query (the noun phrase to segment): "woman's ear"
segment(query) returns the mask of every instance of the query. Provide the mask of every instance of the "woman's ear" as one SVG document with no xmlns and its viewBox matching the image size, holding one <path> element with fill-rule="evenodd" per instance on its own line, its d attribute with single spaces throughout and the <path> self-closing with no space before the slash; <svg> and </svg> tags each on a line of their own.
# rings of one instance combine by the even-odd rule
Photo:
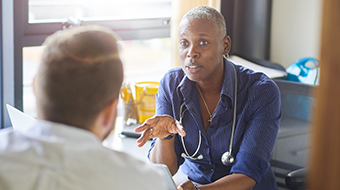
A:
<svg viewBox="0 0 340 190">
<path fill-rule="evenodd" d="M 224 49 L 224 53 L 223 51 L 224 55 L 230 54 L 229 53 L 231 49 L 231 40 L 230 35 L 229 37 L 228 35 L 224 37 L 223 41 Z"/>
</svg>

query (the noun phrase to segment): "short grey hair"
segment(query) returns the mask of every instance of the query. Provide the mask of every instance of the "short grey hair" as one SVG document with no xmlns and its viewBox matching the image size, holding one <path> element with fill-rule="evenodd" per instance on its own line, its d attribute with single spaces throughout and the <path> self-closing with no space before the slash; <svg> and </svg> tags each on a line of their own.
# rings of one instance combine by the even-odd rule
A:
<svg viewBox="0 0 340 190">
<path fill-rule="evenodd" d="M 189 11 L 183 16 L 182 20 L 185 19 L 191 20 L 192 19 L 206 19 L 212 21 L 216 26 L 219 31 L 223 36 L 223 37 L 227 36 L 227 32 L 225 20 L 223 16 L 220 12 L 215 9 L 211 7 L 205 6 L 201 6 L 194 8 Z"/>
</svg>

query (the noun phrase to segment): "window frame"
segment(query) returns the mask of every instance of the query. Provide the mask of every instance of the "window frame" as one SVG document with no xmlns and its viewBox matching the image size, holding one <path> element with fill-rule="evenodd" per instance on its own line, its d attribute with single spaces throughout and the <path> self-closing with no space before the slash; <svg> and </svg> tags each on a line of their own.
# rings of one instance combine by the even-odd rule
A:
<svg viewBox="0 0 340 190">
<path fill-rule="evenodd" d="M 170 37 L 170 17 L 161 17 L 159 18 L 132 19 L 114 20 L 101 20 L 81 21 L 81 25 L 92 25 L 96 24 L 108 27 L 114 31 L 124 40 L 144 39 L 157 38 Z M 37 46 L 42 44 L 46 37 L 52 34 L 57 31 L 72 26 L 69 22 L 37 23 L 29 23 L 28 13 L 29 9 L 28 0 L 22 0 L 21 6 L 22 20 L 24 24 L 23 39 L 23 47 L 32 46 Z"/>
<path fill-rule="evenodd" d="M 2 80 L 3 82 L 2 75 L 3 77 L 2 71 L 3 73 L 3 68 L 2 64 L 3 66 L 2 53 L 2 46 L 3 48 L 2 41 L 2 19 L 0 19 L 0 129 L 3 128 L 3 108 L 2 110 L 3 106 L 3 100 L 2 96 L 3 88 Z M 0 0 L 0 15 L 2 15 L 2 0 Z"/>
<path fill-rule="evenodd" d="M 15 53 L 14 30 L 14 1 L 1 1 L 1 48 L 2 46 L 1 53 L 1 90 L 0 88 L 1 94 L 0 105 L 1 113 L 0 118 L 1 128 L 9 127 L 11 124 L 7 110 L 5 105 L 8 104 L 16 106 L 15 103 L 15 90 L 17 87 L 14 80 L 15 80 L 14 74 L 15 72 L 15 63 L 14 65 L 15 60 L 14 51 Z M 20 103 L 20 101 L 17 102 Z"/>
</svg>

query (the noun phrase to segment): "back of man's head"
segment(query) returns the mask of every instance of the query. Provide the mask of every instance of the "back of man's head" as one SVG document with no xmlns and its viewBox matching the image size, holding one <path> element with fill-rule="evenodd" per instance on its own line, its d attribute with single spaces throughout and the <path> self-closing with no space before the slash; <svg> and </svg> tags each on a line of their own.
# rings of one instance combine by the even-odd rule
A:
<svg viewBox="0 0 340 190">
<path fill-rule="evenodd" d="M 83 26 L 79 27 L 75 27 L 58 32 L 48 37 L 44 43 L 46 47 L 43 54 L 41 64 L 35 80 L 35 92 L 37 99 L 38 118 L 42 119 L 88 129 L 94 122 L 99 113 L 111 102 L 118 97 L 123 78 L 123 67 L 119 55 L 119 46 L 117 40 L 117 36 L 108 28 L 97 26 Z"/>
</svg>

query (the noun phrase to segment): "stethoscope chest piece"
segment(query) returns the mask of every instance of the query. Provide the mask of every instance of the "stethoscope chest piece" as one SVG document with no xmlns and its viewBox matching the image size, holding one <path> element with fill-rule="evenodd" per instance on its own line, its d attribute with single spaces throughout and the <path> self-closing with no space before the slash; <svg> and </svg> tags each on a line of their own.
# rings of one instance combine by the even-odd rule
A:
<svg viewBox="0 0 340 190">
<path fill-rule="evenodd" d="M 233 164 L 234 160 L 235 160 L 234 158 L 229 151 L 227 152 L 226 152 L 222 155 L 221 160 L 224 165 L 228 165 Z"/>
</svg>

